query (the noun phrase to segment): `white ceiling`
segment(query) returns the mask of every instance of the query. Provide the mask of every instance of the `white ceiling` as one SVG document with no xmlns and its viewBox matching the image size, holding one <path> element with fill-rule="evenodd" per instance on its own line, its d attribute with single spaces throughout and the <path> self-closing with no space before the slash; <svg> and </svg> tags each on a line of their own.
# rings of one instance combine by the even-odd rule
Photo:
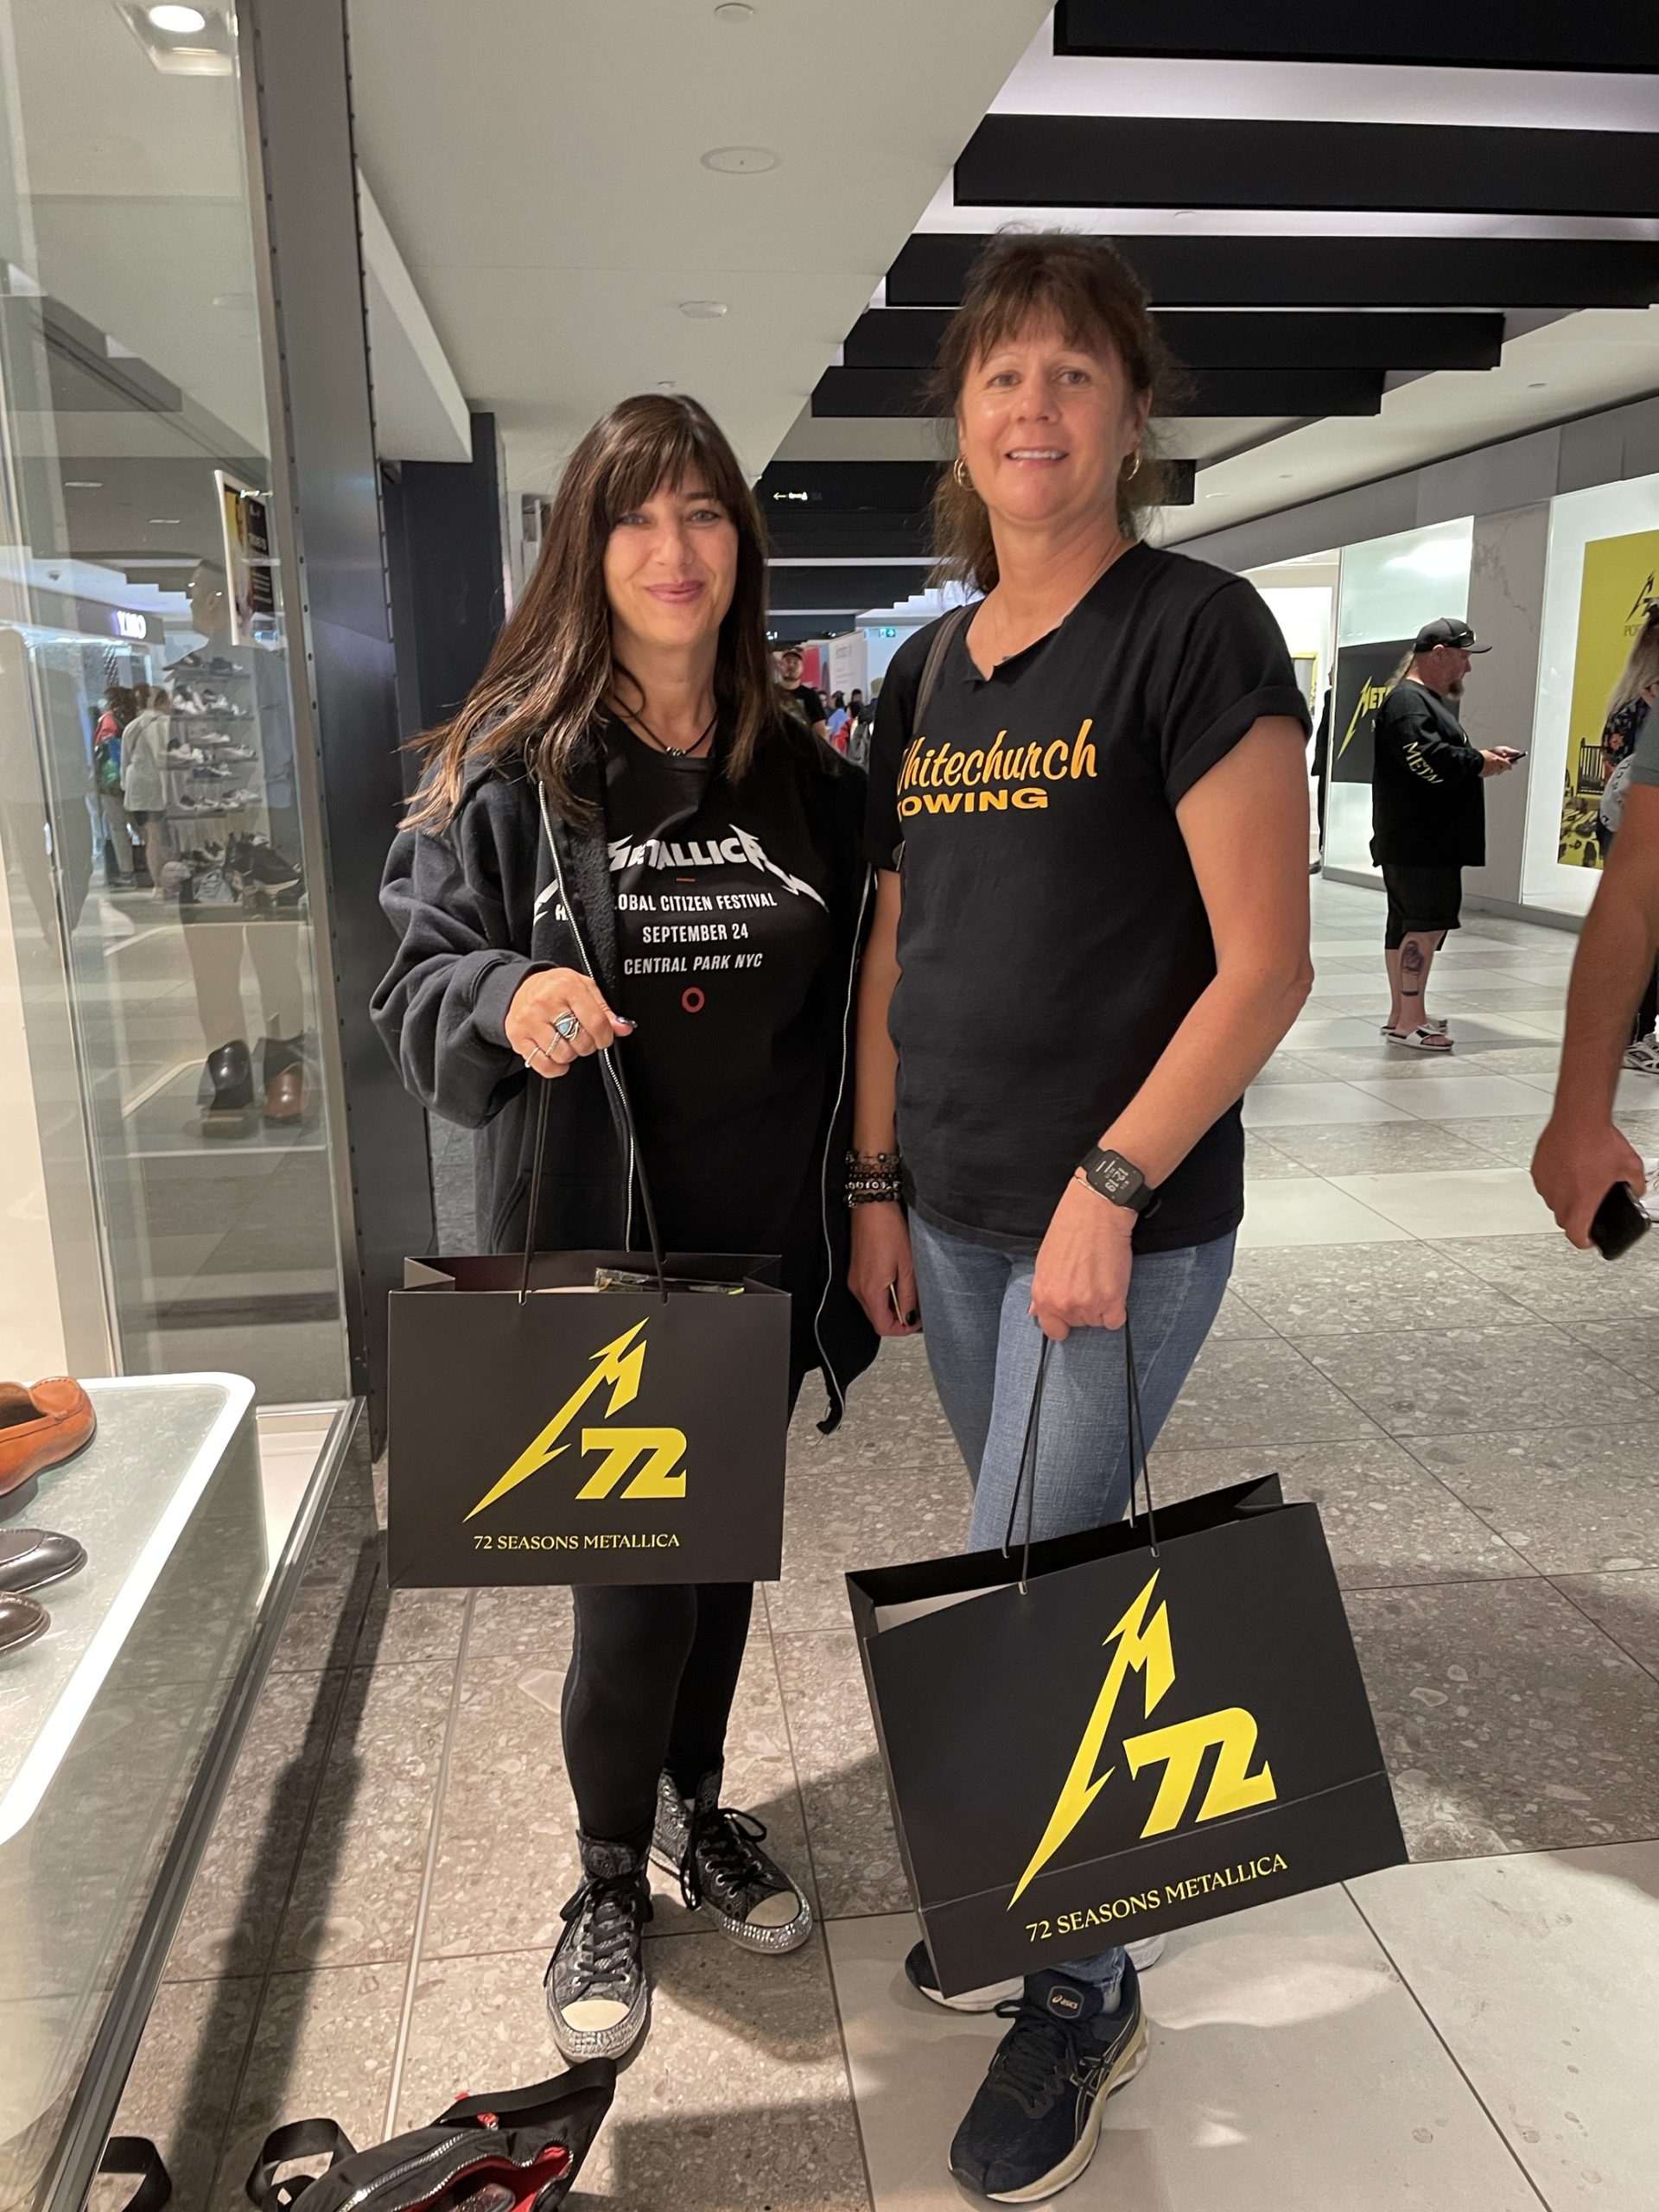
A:
<svg viewBox="0 0 1659 2212">
<path fill-rule="evenodd" d="M 587 424 L 619 397 L 666 383 L 705 399 L 755 474 L 766 464 L 1043 17 L 1036 0 L 757 0 L 747 22 L 718 21 L 711 0 L 497 0 L 487 9 L 457 10 L 451 0 L 351 0 L 358 155 L 374 195 L 469 402 L 497 414 L 515 486 L 546 486 Z M 767 175 L 719 175 L 701 163 L 710 149 L 761 145 L 781 157 Z M 684 300 L 723 302 L 724 316 L 692 321 L 678 311 Z"/>
</svg>

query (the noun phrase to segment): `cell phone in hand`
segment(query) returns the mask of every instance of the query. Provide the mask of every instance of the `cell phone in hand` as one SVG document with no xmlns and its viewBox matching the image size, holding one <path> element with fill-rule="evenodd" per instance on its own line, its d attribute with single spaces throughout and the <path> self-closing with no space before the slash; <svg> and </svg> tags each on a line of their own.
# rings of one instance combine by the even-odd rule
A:
<svg viewBox="0 0 1659 2212">
<path fill-rule="evenodd" d="M 1624 1255 L 1650 1229 L 1653 1222 L 1628 1185 L 1621 1180 L 1611 1187 L 1598 1209 L 1589 1228 L 1590 1239 L 1605 1259 L 1611 1261 Z"/>
</svg>

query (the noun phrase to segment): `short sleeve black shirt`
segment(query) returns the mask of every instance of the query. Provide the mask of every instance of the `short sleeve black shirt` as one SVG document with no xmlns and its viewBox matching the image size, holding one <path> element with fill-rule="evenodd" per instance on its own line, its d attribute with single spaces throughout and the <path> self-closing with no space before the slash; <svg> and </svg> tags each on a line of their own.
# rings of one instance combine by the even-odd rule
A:
<svg viewBox="0 0 1659 2212">
<path fill-rule="evenodd" d="M 1389 692 L 1375 716 L 1372 857 L 1380 864 L 1452 868 L 1483 865 L 1485 855 L 1483 755 L 1469 742 L 1452 704 L 1414 679 L 1405 678 Z"/>
<path fill-rule="evenodd" d="M 1140 544 L 1119 558 L 1057 629 L 982 678 L 957 633 L 913 741 L 910 726 L 931 628 L 900 648 L 883 686 L 871 761 L 868 855 L 877 867 L 902 866 L 904 896 L 890 1027 L 899 1053 L 899 1136 L 912 1205 L 936 1227 L 1007 1249 L 1038 1244 L 1076 1164 L 1141 1085 L 1216 969 L 1211 930 L 1174 810 L 1181 798 L 1266 715 L 1309 721 L 1281 634 L 1258 593 L 1243 578 L 1188 557 Z M 1136 1249 L 1174 1249 L 1226 1234 L 1243 1217 L 1243 1134 L 1236 1106 L 1205 1135 L 1161 1188 L 1158 1208 L 1136 1226 Z"/>
<path fill-rule="evenodd" d="M 795 779 L 761 761 L 734 787 L 709 758 L 689 760 L 654 753 L 623 725 L 607 728 L 605 809 L 620 963 L 618 1010 L 639 1024 L 624 1052 L 644 1161 L 666 1244 L 683 1250 L 781 1251 L 815 1158 L 836 1029 L 823 1001 L 838 985 L 826 873 Z"/>
</svg>

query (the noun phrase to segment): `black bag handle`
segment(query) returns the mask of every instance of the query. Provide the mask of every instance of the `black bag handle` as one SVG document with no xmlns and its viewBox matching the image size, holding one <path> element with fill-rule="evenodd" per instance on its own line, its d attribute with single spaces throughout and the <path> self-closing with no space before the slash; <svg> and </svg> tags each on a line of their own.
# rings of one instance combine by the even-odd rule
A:
<svg viewBox="0 0 1659 2212">
<path fill-rule="evenodd" d="M 171 2180 L 158 2148 L 149 2139 L 133 2136 L 114 2136 L 108 2139 L 98 2170 L 100 2174 L 133 2178 L 137 2184 L 124 2212 L 158 2212 L 171 2201 L 173 2192 Z"/>
<path fill-rule="evenodd" d="M 630 1176 L 639 1182 L 658 1291 L 665 1303 L 668 1297 L 662 1241 L 627 1089 L 607 1046 L 598 1054 L 603 1078 L 609 1082 L 620 1106 L 628 1136 Z M 543 1076 L 537 1109 L 529 1208 L 518 1301 L 522 1306 L 530 1294 L 552 1082 L 557 1078 Z M 545 787 L 537 791 L 543 828 L 571 931 L 590 979 L 597 982 L 564 883 L 563 867 L 548 810 Z"/>
<path fill-rule="evenodd" d="M 281 2166 L 302 2158 L 327 2157 L 330 2171 L 354 2154 L 354 2145 L 336 2122 L 327 2119 L 313 2119 L 288 2124 L 272 2131 L 266 2138 L 245 2184 L 245 2195 L 259 2212 L 289 2212 L 320 2176 L 306 2175 L 279 2182 L 275 2178 Z"/>
<path fill-rule="evenodd" d="M 1051 1341 L 1044 1335 L 1002 1548 L 1004 1557 L 1011 1556 L 1020 1492 L 1025 1491 L 1026 1514 L 1019 1586 L 1021 1596 L 1028 1594 L 1029 1558 L 1033 1540 L 1039 1431 Z M 1122 1332 L 1126 1358 L 1126 1410 L 1130 1470 L 1130 1516 L 1133 1520 L 1137 1469 L 1144 1492 L 1149 1547 L 1154 1559 L 1159 1554 L 1147 1449 L 1133 1351 L 1131 1328 L 1127 1310 Z"/>
</svg>

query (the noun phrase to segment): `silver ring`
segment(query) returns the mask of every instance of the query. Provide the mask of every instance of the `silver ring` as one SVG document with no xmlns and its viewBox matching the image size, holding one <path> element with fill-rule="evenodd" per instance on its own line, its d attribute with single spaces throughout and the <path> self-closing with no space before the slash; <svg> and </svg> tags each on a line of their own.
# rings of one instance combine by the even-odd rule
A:
<svg viewBox="0 0 1659 2212">
<path fill-rule="evenodd" d="M 581 1032 L 582 1025 L 573 1011 L 568 1011 L 553 1022 L 553 1027 L 556 1033 L 561 1039 L 569 1045 Z"/>
<path fill-rule="evenodd" d="M 527 1068 L 531 1066 L 536 1057 L 539 1055 L 545 1057 L 545 1048 L 541 1043 L 537 1042 L 531 1046 L 530 1052 L 524 1056 L 524 1064 Z"/>
</svg>

